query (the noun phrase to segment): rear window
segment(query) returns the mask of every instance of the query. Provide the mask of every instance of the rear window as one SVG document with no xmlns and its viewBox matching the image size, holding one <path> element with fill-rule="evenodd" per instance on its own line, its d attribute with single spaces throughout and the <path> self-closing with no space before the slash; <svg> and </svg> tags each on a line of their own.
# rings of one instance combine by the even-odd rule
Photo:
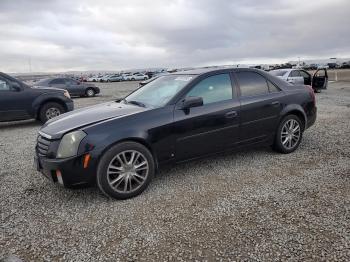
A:
<svg viewBox="0 0 350 262">
<path fill-rule="evenodd" d="M 43 79 L 39 81 L 35 84 L 38 85 L 44 85 L 48 83 L 49 81 L 49 79 Z"/>
<path fill-rule="evenodd" d="M 270 71 L 269 73 L 274 76 L 283 76 L 289 71 L 287 70 L 272 70 L 274 71 Z"/>
</svg>

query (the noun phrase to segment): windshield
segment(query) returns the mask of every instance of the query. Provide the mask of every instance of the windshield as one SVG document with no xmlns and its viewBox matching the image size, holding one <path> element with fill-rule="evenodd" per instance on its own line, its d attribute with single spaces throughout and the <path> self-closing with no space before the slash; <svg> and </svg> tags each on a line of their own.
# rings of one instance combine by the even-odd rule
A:
<svg viewBox="0 0 350 262">
<path fill-rule="evenodd" d="M 168 76 L 164 76 L 160 77 L 149 83 L 140 88 L 125 98 L 126 102 L 135 101 L 145 105 L 145 106 L 158 107 L 162 107 L 173 98 L 175 94 L 176 94 L 187 84 L 194 78 L 194 76 L 188 75 L 170 75 Z"/>
<path fill-rule="evenodd" d="M 287 70 L 275 70 L 268 72 L 272 75 L 277 76 L 283 76 L 289 71 Z"/>
</svg>

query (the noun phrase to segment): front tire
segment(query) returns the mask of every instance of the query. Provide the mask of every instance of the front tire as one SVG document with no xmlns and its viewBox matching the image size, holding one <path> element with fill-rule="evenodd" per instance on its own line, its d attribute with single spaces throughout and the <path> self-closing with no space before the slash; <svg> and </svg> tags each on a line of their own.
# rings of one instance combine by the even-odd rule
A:
<svg viewBox="0 0 350 262">
<path fill-rule="evenodd" d="M 140 194 L 146 189 L 153 177 L 155 172 L 155 166 L 153 157 L 149 150 L 141 144 L 134 142 L 122 142 L 112 147 L 102 156 L 97 169 L 97 184 L 100 190 L 107 196 L 116 199 L 126 199 L 134 197 Z"/>
<path fill-rule="evenodd" d="M 303 131 L 303 126 L 302 122 L 298 116 L 294 115 L 288 115 L 283 118 L 278 127 L 276 134 L 275 141 L 273 146 L 275 150 L 281 153 L 287 154 L 295 151 L 298 147 L 302 139 Z"/>
<path fill-rule="evenodd" d="M 48 102 L 42 106 L 39 112 L 39 120 L 44 123 L 53 118 L 65 113 L 65 109 L 64 108 L 61 104 L 54 102 Z"/>
</svg>

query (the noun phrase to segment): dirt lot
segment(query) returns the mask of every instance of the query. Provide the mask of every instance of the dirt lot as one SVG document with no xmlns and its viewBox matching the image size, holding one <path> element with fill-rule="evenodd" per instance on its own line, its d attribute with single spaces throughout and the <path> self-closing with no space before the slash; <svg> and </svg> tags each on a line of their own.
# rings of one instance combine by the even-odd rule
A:
<svg viewBox="0 0 350 262">
<path fill-rule="evenodd" d="M 13 254 L 26 261 L 94 261 L 111 260 L 116 261 L 213 260 L 263 260 L 350 261 L 350 82 L 330 83 L 329 89 L 317 95 L 318 117 L 316 124 L 305 132 L 300 148 L 294 153 L 287 155 L 278 154 L 267 148 L 262 148 L 215 157 L 185 164 L 161 171 L 143 194 L 136 198 L 124 201 L 114 201 L 106 198 L 95 188 L 69 190 L 53 184 L 33 169 L 33 157 L 36 135 L 40 125 L 33 121 L 0 123 L 0 208 L 1 212 L 0 235 L 0 258 Z M 76 107 L 83 107 L 120 97 L 136 87 L 137 83 L 100 84 L 102 92 L 100 97 L 75 99 Z"/>
</svg>

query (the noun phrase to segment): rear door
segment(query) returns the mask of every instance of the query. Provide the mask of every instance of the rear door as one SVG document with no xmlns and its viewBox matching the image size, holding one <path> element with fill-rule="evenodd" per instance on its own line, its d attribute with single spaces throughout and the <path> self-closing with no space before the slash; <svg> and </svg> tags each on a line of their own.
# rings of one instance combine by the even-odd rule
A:
<svg viewBox="0 0 350 262">
<path fill-rule="evenodd" d="M 64 79 L 62 78 L 57 78 L 52 80 L 47 84 L 51 87 L 59 88 L 63 89 L 67 89 L 67 87 Z"/>
<path fill-rule="evenodd" d="M 232 86 L 231 75 L 228 73 L 221 73 L 223 74 L 212 75 L 203 79 L 192 87 L 185 97 L 195 96 L 203 98 L 203 106 L 194 107 L 187 111 L 180 109 L 175 109 L 174 114 L 174 128 L 176 135 L 176 161 L 181 161 L 212 153 L 218 152 L 235 146 L 238 140 L 239 130 L 239 102 L 235 95 L 235 91 Z"/>
<path fill-rule="evenodd" d="M 289 75 L 287 79 L 288 82 L 295 85 L 303 85 L 304 83 L 304 79 L 300 73 L 299 70 L 292 70 Z"/>
<path fill-rule="evenodd" d="M 66 88 L 69 92 L 70 94 L 75 96 L 82 95 L 85 93 L 85 87 L 78 82 L 78 81 L 71 79 L 67 78 L 63 80 L 65 80 Z"/>
<path fill-rule="evenodd" d="M 236 78 L 239 86 L 239 100 L 241 105 L 240 112 L 240 143 L 247 144 L 258 142 L 266 140 L 272 136 L 275 132 L 282 106 L 281 105 L 281 100 L 283 93 L 280 89 L 260 74 L 256 72 L 242 70 L 235 73 Z"/>
<path fill-rule="evenodd" d="M 328 83 L 328 74 L 326 69 L 318 69 L 314 74 L 312 80 L 312 86 L 314 90 L 327 89 Z"/>
</svg>

